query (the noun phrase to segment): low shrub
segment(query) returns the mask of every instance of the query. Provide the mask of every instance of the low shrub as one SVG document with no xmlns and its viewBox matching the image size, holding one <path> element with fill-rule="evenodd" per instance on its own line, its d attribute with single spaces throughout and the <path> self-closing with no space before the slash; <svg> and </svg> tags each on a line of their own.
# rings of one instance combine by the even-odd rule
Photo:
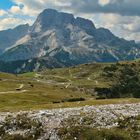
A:
<svg viewBox="0 0 140 140">
<path fill-rule="evenodd" d="M 61 101 L 63 102 L 76 102 L 81 101 L 85 101 L 85 98 L 71 98 L 69 99 L 65 99 Z"/>
<path fill-rule="evenodd" d="M 133 139 L 129 134 L 128 132 L 119 130 L 120 129 L 102 129 L 100 130 L 92 128 L 88 128 L 79 126 L 74 126 L 76 127 L 70 127 L 62 128 L 59 130 L 58 135 L 59 135 L 61 140 L 71 140 L 75 139 L 80 140 L 133 140 Z"/>
</svg>

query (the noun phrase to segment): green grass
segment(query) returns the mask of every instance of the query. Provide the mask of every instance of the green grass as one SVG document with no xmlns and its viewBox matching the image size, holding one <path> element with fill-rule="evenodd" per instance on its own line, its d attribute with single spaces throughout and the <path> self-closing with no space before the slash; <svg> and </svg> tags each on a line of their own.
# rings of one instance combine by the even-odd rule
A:
<svg viewBox="0 0 140 140">
<path fill-rule="evenodd" d="M 115 104 L 134 103 L 140 103 L 140 99 L 135 99 L 131 98 L 125 99 L 115 99 L 99 100 L 89 100 L 78 102 L 71 102 L 59 103 L 55 103 L 55 104 L 49 101 L 48 103 L 46 100 L 46 102 L 39 99 L 40 100 L 36 99 L 32 99 L 30 96 L 28 100 L 25 100 L 25 98 L 21 98 L 17 100 L 17 98 L 15 99 L 14 100 L 10 97 L 11 98 L 8 100 L 9 103 L 8 104 L 6 103 L 1 102 L 0 107 L 0 111 L 6 112 L 8 111 L 12 112 L 15 111 L 26 110 L 24 111 L 29 110 L 35 110 L 46 109 L 63 108 L 64 108 L 81 107 L 87 105 L 96 105 L 94 106 L 98 105 L 102 105 Z M 13 101 L 10 102 L 9 101 L 10 100 L 13 100 Z M 4 99 L 6 99 L 5 97 Z"/>
<path fill-rule="evenodd" d="M 111 104 L 122 103 L 126 102 L 127 103 L 131 103 L 140 102 L 140 100 L 138 99 L 120 99 L 100 100 L 95 100 L 94 97 L 89 94 L 68 88 L 67 89 L 62 86 L 55 85 L 51 85 L 46 83 L 38 82 L 31 78 L 22 77 L 18 76 L 13 76 L 12 74 L 12 79 L 9 78 L 9 75 L 3 75 L 3 80 L 7 78 L 7 81 L 0 81 L 0 111 L 13 111 L 39 109 L 47 109 L 58 108 L 63 107 L 61 108 L 68 107 L 75 107 L 87 105 L 92 105 Z M 86 100 L 87 101 L 75 102 L 61 102 L 66 99 L 72 99 L 74 98 L 85 98 Z M 16 88 L 18 88 L 20 84 L 24 84 L 24 87 L 20 90 L 26 90 L 26 92 L 22 93 L 16 93 L 17 92 Z M 15 91 L 15 93 L 3 93 L 1 95 L 1 92 L 6 92 L 9 91 Z M 58 102 L 59 103 L 54 103 L 54 102 Z"/>
<path fill-rule="evenodd" d="M 39 106 L 44 106 L 44 105 L 48 106 L 53 105 L 53 102 L 61 102 L 66 99 L 79 98 L 84 98 L 86 99 L 91 98 L 91 95 L 88 95 L 84 93 L 76 92 L 78 91 L 73 91 L 70 89 L 65 89 L 61 87 L 59 87 L 55 85 L 51 85 L 44 83 L 38 82 L 32 79 L 28 78 L 19 77 L 13 76 L 12 79 L 10 79 L 8 74 L 7 77 L 4 73 L 2 80 L 1 82 L 0 80 L 0 111 L 22 110 L 27 109 L 37 108 Z M 21 90 L 16 90 L 19 88 L 20 84 L 24 85 Z M 25 91 L 22 93 L 20 92 Z M 6 78 L 6 82 L 5 80 Z M 12 90 L 12 94 L 11 92 Z"/>
<path fill-rule="evenodd" d="M 55 69 L 51 70 L 47 69 L 44 71 L 37 73 L 34 72 L 17 75 L 8 74 L 4 73 L 0 73 L 0 111 L 17 111 L 22 110 L 43 109 L 47 109 L 65 107 L 74 107 L 88 105 L 97 105 L 108 104 L 127 103 L 131 103 L 140 102 L 140 99 L 129 98 L 121 99 L 96 100 L 95 101 L 96 95 L 93 96 L 95 88 L 107 88 L 111 87 L 111 85 L 115 83 L 116 79 L 111 77 L 107 77 L 103 75 L 104 71 L 104 68 L 109 67 L 113 64 L 110 63 L 100 63 L 96 64 L 86 64 L 74 67 L 66 68 Z M 84 98 L 86 101 L 76 102 L 61 102 L 63 101 L 67 101 L 70 99 Z M 121 62 L 121 64 L 129 64 L 129 62 Z M 136 63 L 139 67 L 139 61 L 132 63 Z M 24 86 L 20 89 L 17 89 L 22 85 Z M 118 64 L 119 68 L 124 67 L 119 65 Z"/>
<path fill-rule="evenodd" d="M 95 87 L 106 87 L 110 86 L 111 82 L 111 81 L 102 76 L 103 71 L 104 67 L 105 67 L 111 64 L 103 64 L 97 63 L 99 64 L 87 64 L 79 66 L 68 68 L 64 68 L 49 70 L 44 71 L 40 73 L 42 76 L 42 78 L 47 80 L 51 79 L 59 82 L 61 80 L 67 81 L 71 80 L 72 84 L 72 86 Z"/>
<path fill-rule="evenodd" d="M 34 72 L 27 72 L 29 73 L 24 73 L 19 76 L 28 77 L 35 77 L 36 73 Z"/>
</svg>

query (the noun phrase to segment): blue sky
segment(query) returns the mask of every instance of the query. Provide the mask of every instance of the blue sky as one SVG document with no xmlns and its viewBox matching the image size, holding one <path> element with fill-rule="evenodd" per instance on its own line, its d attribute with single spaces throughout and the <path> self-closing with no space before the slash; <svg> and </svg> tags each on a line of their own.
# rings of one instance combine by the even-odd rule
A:
<svg viewBox="0 0 140 140">
<path fill-rule="evenodd" d="M 0 9 L 5 9 L 3 10 L 8 9 L 14 4 L 11 0 L 0 0 Z"/>
<path fill-rule="evenodd" d="M 44 9 L 49 8 L 56 9 L 56 10 L 70 13 L 74 14 L 76 16 L 80 16 L 89 19 L 93 21 L 97 28 L 102 27 L 110 29 L 114 34 L 120 37 L 122 37 L 129 40 L 135 40 L 140 42 L 140 0 L 0 0 L 0 30 L 8 29 L 9 28 L 13 28 L 21 24 L 25 24 L 28 23 L 32 25 L 38 14 L 44 10 Z"/>
</svg>

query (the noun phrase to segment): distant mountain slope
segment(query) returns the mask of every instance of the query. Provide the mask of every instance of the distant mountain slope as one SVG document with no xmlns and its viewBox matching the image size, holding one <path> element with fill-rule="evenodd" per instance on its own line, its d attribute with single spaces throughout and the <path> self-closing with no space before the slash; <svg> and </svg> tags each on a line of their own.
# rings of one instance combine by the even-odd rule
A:
<svg viewBox="0 0 140 140">
<path fill-rule="evenodd" d="M 65 65 L 64 64 L 57 61 L 56 59 L 49 57 L 45 58 L 46 57 L 42 58 L 36 58 L 28 60 L 24 60 L 12 61 L 7 62 L 3 61 L 0 61 L 0 71 L 10 73 L 22 73 L 36 71 L 40 71 L 46 68 L 46 67 L 49 68 L 54 68 L 65 67 Z"/>
<path fill-rule="evenodd" d="M 29 29 L 29 25 L 28 24 L 22 25 L 15 27 L 17 28 L 11 29 L 0 31 L 0 50 L 3 51 L 9 47 L 10 47 L 15 44 L 17 40 L 18 40 L 27 34 Z"/>
<path fill-rule="evenodd" d="M 69 66 L 86 63 L 95 62 L 114 62 L 124 60 L 132 60 L 140 57 L 140 45 L 136 44 L 135 41 L 128 41 L 121 38 L 117 37 L 111 33 L 108 29 L 102 28 L 97 29 L 94 25 L 90 20 L 79 17 L 75 18 L 72 14 L 65 13 L 50 9 L 46 9 L 38 16 L 34 24 L 30 27 L 27 25 L 25 25 L 24 29 L 19 26 L 20 30 L 17 30 L 23 35 L 18 35 L 18 40 L 16 37 L 12 40 L 8 41 L 8 45 L 3 44 L 6 48 L 9 47 L 0 57 L 0 60 L 5 62 L 20 61 L 27 61 L 31 59 L 49 59 L 53 60 L 52 65 L 50 61 L 46 61 L 44 66 L 54 67 L 58 64 L 60 64 L 56 66 Z M 0 42 L 4 41 L 0 37 Z M 5 47 L 0 47 L 1 49 Z M 24 30 L 24 32 L 21 31 Z"/>
</svg>

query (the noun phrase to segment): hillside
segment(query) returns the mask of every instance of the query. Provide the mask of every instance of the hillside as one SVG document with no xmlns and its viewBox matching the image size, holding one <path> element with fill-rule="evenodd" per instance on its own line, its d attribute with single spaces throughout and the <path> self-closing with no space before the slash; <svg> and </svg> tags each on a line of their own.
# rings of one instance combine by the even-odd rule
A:
<svg viewBox="0 0 140 140">
<path fill-rule="evenodd" d="M 39 73 L 39 78 L 48 81 L 52 80 L 52 83 L 61 83 L 64 87 L 69 88 L 89 94 L 93 96 L 101 97 L 105 98 L 109 98 L 130 97 L 140 97 L 139 91 L 140 79 L 140 61 L 136 59 L 136 61 L 125 62 L 111 63 L 104 63 L 86 64 L 69 68 L 62 68 L 58 69 L 46 70 L 44 71 Z"/>
<path fill-rule="evenodd" d="M 65 89 L 65 91 L 63 88 L 52 85 L 45 83 L 43 83 L 39 81 L 32 77 L 28 78 L 22 76 L 5 74 L 6 73 L 0 73 L 0 110 L 3 111 L 22 110 L 34 109 L 41 108 L 50 108 L 61 107 L 61 104 L 59 107 L 57 103 L 59 103 L 63 101 L 65 102 L 66 99 L 86 99 L 91 98 L 91 96 L 84 93 L 76 92 L 78 91 L 73 91 L 69 89 Z"/>
<path fill-rule="evenodd" d="M 31 109 L 44 108 L 66 107 L 77 106 L 100 104 L 105 104 L 125 102 L 139 102 L 139 99 L 130 99 L 136 97 L 136 98 L 140 97 L 139 90 L 139 81 L 140 61 L 138 60 L 130 62 L 108 63 L 104 63 L 86 64 L 68 68 L 48 69 L 42 71 L 37 73 L 36 72 L 26 73 L 18 75 L 8 74 L 4 73 L 0 73 L 0 110 L 17 110 L 21 109 L 25 110 L 31 108 Z M 110 99 L 111 98 L 125 98 L 123 99 Z M 99 100 L 101 99 L 107 99 L 105 100 Z"/>
</svg>

